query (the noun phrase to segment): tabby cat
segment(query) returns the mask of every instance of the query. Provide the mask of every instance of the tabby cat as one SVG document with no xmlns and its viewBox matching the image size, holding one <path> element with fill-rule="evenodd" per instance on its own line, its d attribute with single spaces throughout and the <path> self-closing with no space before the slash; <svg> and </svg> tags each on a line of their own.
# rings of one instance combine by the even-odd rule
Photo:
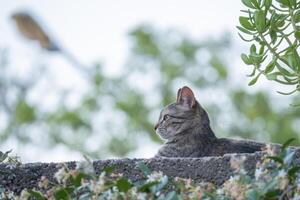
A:
<svg viewBox="0 0 300 200">
<path fill-rule="evenodd" d="M 166 141 L 165 143 L 155 156 L 158 157 L 192 157 L 215 156 L 221 156 L 227 153 L 252 153 L 256 151 L 260 151 L 264 144 L 246 140 L 237 140 L 222 138 L 217 138 L 211 128 L 209 118 L 206 112 L 196 100 L 192 90 L 189 87 L 185 86 L 177 91 L 177 101 L 167 106 L 161 111 L 158 123 L 155 127 L 156 132 L 160 137 Z"/>
</svg>

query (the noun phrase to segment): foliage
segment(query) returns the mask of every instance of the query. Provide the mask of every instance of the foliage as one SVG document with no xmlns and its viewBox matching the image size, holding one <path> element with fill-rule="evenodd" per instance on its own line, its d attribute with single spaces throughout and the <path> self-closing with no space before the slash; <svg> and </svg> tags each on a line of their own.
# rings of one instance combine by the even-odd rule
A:
<svg viewBox="0 0 300 200">
<path fill-rule="evenodd" d="M 219 41 L 203 42 L 195 41 L 176 31 L 167 31 L 161 34 L 149 26 L 139 26 L 130 33 L 133 45 L 131 54 L 126 65 L 119 76 L 112 77 L 105 74 L 104 69 L 100 64 L 89 67 L 89 79 L 82 83 L 87 85 L 86 91 L 79 91 L 81 95 L 75 105 L 69 106 L 70 99 L 78 93 L 78 88 L 71 88 L 67 90 L 61 87 L 52 87 L 47 93 L 54 93 L 57 98 L 56 104 L 44 107 L 42 102 L 47 102 L 48 96 L 43 90 L 36 91 L 46 80 L 48 85 L 56 85 L 53 79 L 49 81 L 48 76 L 52 70 L 36 65 L 31 74 L 21 78 L 14 76 L 8 61 L 9 55 L 7 51 L 3 51 L 1 62 L 2 75 L 0 87 L 1 95 L 0 108 L 6 119 L 4 127 L 0 132 L 1 143 L 13 137 L 23 144 L 32 143 L 50 146 L 62 144 L 72 149 L 96 158 L 111 154 L 122 156 L 126 155 L 137 147 L 137 143 L 142 137 L 144 141 L 151 140 L 157 142 L 161 142 L 154 132 L 154 124 L 157 119 L 158 111 L 165 105 L 173 101 L 176 91 L 179 79 L 184 79 L 199 85 L 208 85 L 216 81 L 221 81 L 227 76 L 225 68 L 219 57 L 219 53 L 227 45 L 228 41 L 223 39 Z M 200 50 L 209 54 L 207 61 L 201 61 L 201 66 L 210 65 L 213 69 L 200 70 L 197 55 Z M 204 76 L 194 76 L 198 71 L 216 73 L 215 78 L 210 80 Z M 44 141 L 36 141 L 37 137 L 31 137 L 33 130 L 39 131 Z M 99 144 L 89 151 L 88 138 L 93 141 L 98 140 Z M 143 80 L 151 80 L 151 87 L 143 88 Z M 32 94 L 40 93 L 38 100 L 32 100 Z M 149 104 L 148 96 L 156 96 L 157 98 Z M 136 85 L 136 80 L 142 81 Z M 85 74 L 79 74 L 85 77 Z"/>
<path fill-rule="evenodd" d="M 268 145 L 264 150 L 262 160 L 258 162 L 254 176 L 249 176 L 247 172 L 244 168 L 245 157 L 242 155 L 231 156 L 230 164 L 235 173 L 225 182 L 219 186 L 209 182 L 195 183 L 190 179 L 175 178 L 171 179 L 160 172 L 151 172 L 145 164 L 141 163 L 138 166 L 145 175 L 145 180 L 134 182 L 126 178 L 121 174 L 114 173 L 112 167 L 103 169 L 100 175 L 96 175 L 91 161 L 77 163 L 76 169 L 72 170 L 65 166 L 59 169 L 54 176 L 56 180 L 56 183 L 50 182 L 47 178 L 43 176 L 38 184 L 38 188 L 32 189 L 24 189 L 19 197 L 8 190 L 0 192 L 1 198 L 14 199 L 29 199 L 30 197 L 41 200 L 44 199 L 108 199 L 197 199 L 235 199 L 239 200 L 248 199 L 299 199 L 300 195 L 300 166 L 294 163 L 295 149 L 286 147 L 293 140 L 290 140 L 281 147 Z"/>
<path fill-rule="evenodd" d="M 272 103 L 274 100 L 269 96 L 265 93 L 261 92 L 257 92 L 253 94 L 250 94 L 242 90 L 233 90 L 232 93 L 232 97 L 231 97 L 237 111 L 235 111 L 239 117 L 240 123 L 233 123 L 228 132 L 235 134 L 240 135 L 246 138 L 251 138 L 255 139 L 255 134 L 257 138 L 265 136 L 265 137 L 269 137 L 272 142 L 276 143 L 280 143 L 284 142 L 288 138 L 298 138 L 298 121 L 300 114 L 299 109 L 290 108 L 280 109 L 276 108 L 275 103 Z M 300 144 L 297 140 L 295 144 Z"/>
<path fill-rule="evenodd" d="M 249 86 L 255 84 L 258 79 L 262 74 L 266 76 L 267 79 L 278 82 L 282 84 L 295 86 L 295 89 L 287 93 L 279 92 L 279 93 L 288 95 L 300 90 L 300 59 L 299 55 L 300 35 L 300 28 L 298 24 L 300 21 L 300 2 L 297 0 L 242 0 L 242 1 L 246 9 L 241 11 L 246 15 L 240 16 L 239 21 L 241 26 L 237 26 L 241 33 L 247 35 L 247 38 L 239 34 L 244 41 L 252 43 L 249 55 L 242 54 L 241 57 L 245 64 L 253 66 L 253 71 L 249 76 L 254 78 L 249 82 Z"/>
<path fill-rule="evenodd" d="M 11 150 L 4 152 L 4 153 L 0 151 L 0 163 L 5 163 L 19 165 L 21 164 L 21 162 L 18 156 L 12 156 L 10 155 L 12 151 L 13 150 Z"/>
<path fill-rule="evenodd" d="M 227 33 L 217 39 L 211 38 L 200 40 L 195 39 L 177 30 L 159 30 L 149 25 L 142 25 L 133 29 L 129 35 L 131 47 L 127 62 L 119 73 L 113 76 L 106 73 L 107 66 L 96 64 L 88 67 L 88 79 L 86 74 L 78 74 L 86 78 L 76 80 L 81 86 L 64 87 L 57 84 L 58 80 L 51 77 L 51 67 L 35 65 L 28 72 L 21 75 L 16 74 L 21 66 L 14 68 L 10 62 L 12 58 L 8 50 L 2 50 L 0 54 L 0 116 L 3 120 L 0 129 L 0 144 L 15 138 L 19 145 L 27 144 L 49 149 L 57 145 L 63 145 L 73 151 L 77 151 L 95 158 L 102 158 L 110 156 L 125 156 L 145 144 L 153 142 L 158 143 L 162 142 L 154 132 L 154 126 L 162 107 L 174 101 L 178 88 L 188 84 L 195 90 L 198 101 L 209 113 L 213 128 L 217 136 L 229 135 L 275 142 L 282 142 L 291 137 L 297 138 L 299 128 L 297 120 L 300 116 L 300 109 L 281 108 L 267 92 L 254 92 L 250 93 L 240 87 L 240 84 L 233 84 L 234 77 L 232 77 L 233 68 L 227 65 L 229 57 L 230 41 Z"/>
</svg>

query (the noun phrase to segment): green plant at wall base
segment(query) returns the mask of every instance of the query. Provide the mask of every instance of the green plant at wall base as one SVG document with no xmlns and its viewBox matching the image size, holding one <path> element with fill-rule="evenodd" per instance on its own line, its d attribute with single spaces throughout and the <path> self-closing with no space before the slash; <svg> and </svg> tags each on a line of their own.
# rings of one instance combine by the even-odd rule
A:
<svg viewBox="0 0 300 200">
<path fill-rule="evenodd" d="M 300 1 L 296 0 L 241 0 L 245 7 L 245 9 L 241 11 L 244 15 L 239 17 L 240 26 L 236 26 L 240 30 L 239 36 L 245 41 L 251 43 L 249 55 L 242 54 L 241 57 L 245 64 L 253 66 L 253 72 L 248 76 L 253 77 L 249 84 L 250 85 L 254 85 L 261 75 L 265 75 L 267 79 L 278 82 L 282 84 L 296 86 L 292 91 L 287 93 L 279 92 L 279 93 L 287 95 L 300 91 L 300 59 L 299 55 L 300 35 L 300 27 L 298 23 L 300 22 Z"/>
<path fill-rule="evenodd" d="M 142 162 L 138 163 L 138 167 L 144 175 L 145 179 L 135 182 L 125 177 L 121 174 L 115 173 L 115 166 L 105 168 L 98 174 L 96 174 L 91 161 L 77 163 L 76 169 L 70 169 L 65 165 L 56 172 L 54 176 L 56 182 L 52 182 L 47 178 L 42 176 L 38 184 L 38 188 L 32 189 L 24 189 L 19 196 L 10 191 L 6 191 L 0 187 L 0 199 L 23 199 L 21 200 L 33 199 L 43 200 L 48 199 L 61 200 L 78 199 L 82 200 L 93 199 L 142 199 L 172 200 L 195 199 L 199 199 L 212 200 L 216 199 L 225 200 L 242 200 L 246 199 L 253 200 L 267 199 L 265 200 L 278 199 L 300 199 L 300 166 L 295 163 L 295 149 L 286 147 L 294 140 L 290 139 L 279 148 L 279 146 L 267 145 L 263 152 L 262 160 L 257 163 L 254 176 L 250 176 L 244 167 L 246 157 L 242 155 L 233 155 L 230 160 L 230 165 L 234 172 L 232 176 L 220 186 L 208 182 L 196 183 L 189 179 L 177 178 L 172 178 L 168 177 L 161 172 L 152 172 L 147 165 Z"/>
<path fill-rule="evenodd" d="M 0 151 L 0 165 L 1 163 L 5 163 L 19 165 L 21 164 L 21 162 L 18 156 L 14 156 L 10 155 L 12 151 L 13 150 L 11 150 L 4 152 Z M 1 170 L 0 172 L 1 174 Z"/>
</svg>

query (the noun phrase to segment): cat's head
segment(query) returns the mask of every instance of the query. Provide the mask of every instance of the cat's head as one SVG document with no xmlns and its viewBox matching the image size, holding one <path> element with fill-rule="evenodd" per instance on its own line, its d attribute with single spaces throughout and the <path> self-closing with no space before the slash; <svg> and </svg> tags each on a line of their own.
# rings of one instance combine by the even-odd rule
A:
<svg viewBox="0 0 300 200">
<path fill-rule="evenodd" d="M 200 105 L 197 101 L 192 90 L 189 87 L 185 86 L 179 89 L 177 93 L 177 100 L 176 102 L 166 106 L 161 112 L 159 118 L 158 122 L 155 127 L 155 131 L 161 138 L 166 140 L 171 139 L 181 134 L 189 133 L 193 131 L 197 131 L 197 129 L 201 129 L 203 126 L 208 125 L 209 127 L 209 120 L 207 115 L 204 109 Z"/>
</svg>

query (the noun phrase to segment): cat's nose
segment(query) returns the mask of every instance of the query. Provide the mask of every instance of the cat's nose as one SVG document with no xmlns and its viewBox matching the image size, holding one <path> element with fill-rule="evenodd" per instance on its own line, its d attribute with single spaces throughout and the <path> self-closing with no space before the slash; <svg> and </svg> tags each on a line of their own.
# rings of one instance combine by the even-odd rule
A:
<svg viewBox="0 0 300 200">
<path fill-rule="evenodd" d="M 158 128 L 159 124 L 157 123 L 154 128 L 155 128 L 155 130 Z"/>
</svg>

